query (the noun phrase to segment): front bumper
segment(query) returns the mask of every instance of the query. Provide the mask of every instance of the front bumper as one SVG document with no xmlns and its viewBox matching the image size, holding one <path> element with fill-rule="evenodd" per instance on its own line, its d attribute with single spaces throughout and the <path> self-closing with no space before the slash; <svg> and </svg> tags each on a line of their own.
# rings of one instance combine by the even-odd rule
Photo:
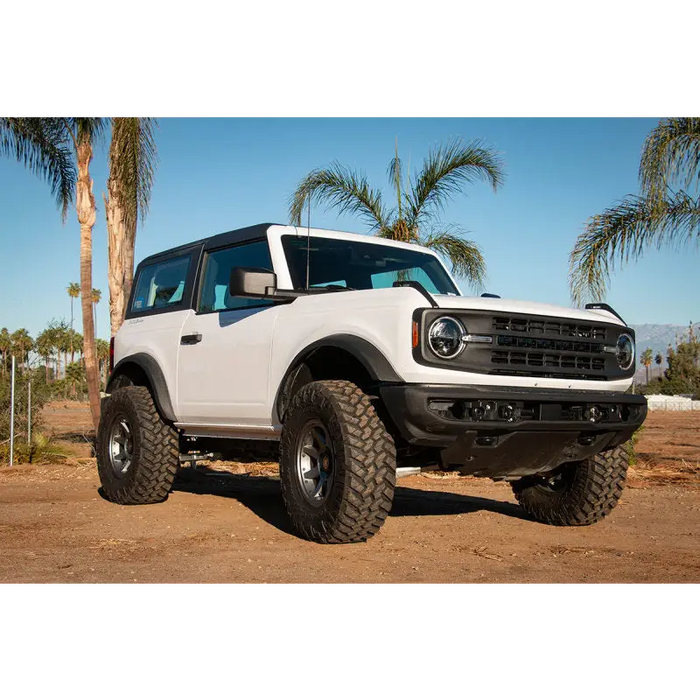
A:
<svg viewBox="0 0 700 700">
<path fill-rule="evenodd" d="M 616 392 L 602 392 L 446 385 L 405 384 L 380 386 L 381 397 L 392 420 L 405 442 L 418 447 L 436 448 L 443 468 L 458 469 L 463 473 L 498 478 L 523 476 L 550 470 L 565 462 L 576 461 L 626 442 L 644 421 L 647 411 L 646 397 Z"/>
</svg>

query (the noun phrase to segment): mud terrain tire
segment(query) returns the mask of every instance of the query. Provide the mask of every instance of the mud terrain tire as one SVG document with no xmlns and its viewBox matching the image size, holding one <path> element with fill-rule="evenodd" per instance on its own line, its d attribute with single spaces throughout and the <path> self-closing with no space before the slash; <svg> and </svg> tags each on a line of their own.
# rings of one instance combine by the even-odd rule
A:
<svg viewBox="0 0 700 700">
<path fill-rule="evenodd" d="M 612 511 L 621 496 L 629 463 L 629 455 L 624 445 L 610 450 L 604 451 L 588 459 L 563 465 L 554 474 L 551 479 L 541 476 L 526 477 L 512 484 L 515 497 L 528 514 L 540 522 L 558 526 L 580 526 L 592 524 L 602 519 Z"/>
<path fill-rule="evenodd" d="M 303 537 L 316 542 L 332 544 L 363 542 L 377 532 L 391 510 L 396 478 L 396 451 L 393 439 L 378 416 L 369 399 L 354 383 L 340 380 L 310 382 L 298 391 L 290 403 L 281 437 L 280 454 L 280 476 L 283 500 L 294 529 Z M 306 474 L 327 472 L 326 485 L 319 486 L 318 502 L 314 502 L 314 480 L 303 478 L 305 458 L 307 465 Z M 307 452 L 316 457 L 317 466 L 308 466 Z"/>
<path fill-rule="evenodd" d="M 167 499 L 179 464 L 179 440 L 176 430 L 160 417 L 148 388 L 140 386 L 128 386 L 114 391 L 103 403 L 97 442 L 97 459 L 98 471 L 105 496 L 111 501 L 123 505 L 157 504 Z M 130 461 L 121 473 L 115 465 L 114 452 L 118 451 L 112 438 L 115 430 L 123 436 L 128 433 L 127 451 Z M 120 464 L 125 464 L 127 458 L 122 456 Z M 125 422 L 129 430 L 122 428 Z"/>
</svg>

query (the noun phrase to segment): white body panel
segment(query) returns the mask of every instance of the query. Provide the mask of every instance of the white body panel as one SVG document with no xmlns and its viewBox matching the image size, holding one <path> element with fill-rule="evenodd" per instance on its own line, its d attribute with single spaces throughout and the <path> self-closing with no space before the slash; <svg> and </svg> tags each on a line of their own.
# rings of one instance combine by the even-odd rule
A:
<svg viewBox="0 0 700 700">
<path fill-rule="evenodd" d="M 178 391 L 175 411 L 181 423 L 192 425 L 217 426 L 227 425 L 248 426 L 270 425 L 269 392 L 269 371 L 273 349 L 273 332 L 280 307 L 269 307 L 262 309 L 246 309 L 200 314 L 191 311 L 182 328 L 182 335 L 201 334 L 203 340 L 195 345 L 179 345 Z"/>
<path fill-rule="evenodd" d="M 116 364 L 125 357 L 142 353 L 149 355 L 157 362 L 163 373 L 174 407 L 177 399 L 177 366 L 182 326 L 190 312 L 185 310 L 170 312 L 126 320 L 115 337 L 114 355 Z"/>
<path fill-rule="evenodd" d="M 141 351 L 152 356 L 163 370 L 178 423 L 192 434 L 229 434 L 233 431 L 255 437 L 278 434 L 280 428 L 274 406 L 280 384 L 295 357 L 309 345 L 331 335 L 346 334 L 362 338 L 379 350 L 404 382 L 467 385 L 481 385 L 605 391 L 625 391 L 632 379 L 605 382 L 520 376 L 492 375 L 418 365 L 412 354 L 412 315 L 415 309 L 428 307 L 428 301 L 417 289 L 403 288 L 349 291 L 301 296 L 292 303 L 260 309 L 198 314 L 191 310 L 154 315 L 127 320 L 115 339 L 115 361 Z M 434 296 L 440 308 L 483 310 L 507 313 L 519 313 L 618 324 L 619 319 L 605 310 L 589 311 L 516 300 L 448 295 Z M 267 232 L 270 251 L 279 289 L 290 289 L 292 284 L 281 242 L 281 235 L 307 236 L 306 228 L 271 226 Z M 348 239 L 416 250 L 417 246 L 359 235 L 311 229 L 310 236 Z M 180 345 L 180 336 L 201 333 L 202 341 L 195 345 Z M 423 247 L 422 251 L 440 258 Z"/>
</svg>

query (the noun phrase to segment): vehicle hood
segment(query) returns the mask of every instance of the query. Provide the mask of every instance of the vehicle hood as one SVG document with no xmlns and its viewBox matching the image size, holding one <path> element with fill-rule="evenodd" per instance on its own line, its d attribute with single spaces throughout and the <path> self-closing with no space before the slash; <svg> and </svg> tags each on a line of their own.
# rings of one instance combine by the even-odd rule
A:
<svg viewBox="0 0 700 700">
<path fill-rule="evenodd" d="M 356 290 L 301 296 L 293 305 L 297 310 L 312 313 L 320 313 L 331 312 L 351 315 L 355 311 L 366 313 L 375 309 L 389 307 L 411 311 L 417 308 L 423 308 L 429 305 L 428 299 L 417 289 L 410 287 L 395 287 L 372 290 Z M 472 310 L 500 313 L 524 314 L 581 320 L 591 323 L 605 322 L 625 326 L 616 316 L 605 310 L 586 310 L 520 300 L 485 297 L 441 295 L 429 295 L 441 309 Z"/>
<path fill-rule="evenodd" d="M 616 316 L 605 310 L 590 310 L 578 309 L 555 305 L 511 299 L 487 297 L 454 296 L 449 295 L 432 295 L 440 308 L 449 309 L 493 311 L 507 313 L 517 313 L 583 320 L 590 322 L 604 322 L 624 325 Z"/>
</svg>

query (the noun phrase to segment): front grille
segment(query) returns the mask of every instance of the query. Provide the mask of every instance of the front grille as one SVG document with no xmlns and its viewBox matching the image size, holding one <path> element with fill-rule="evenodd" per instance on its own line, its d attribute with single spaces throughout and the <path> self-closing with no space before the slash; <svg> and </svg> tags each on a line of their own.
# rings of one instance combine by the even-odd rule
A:
<svg viewBox="0 0 700 700">
<path fill-rule="evenodd" d="M 455 370 L 514 377 L 531 377 L 574 380 L 608 381 L 631 377 L 635 369 L 623 370 L 619 367 L 615 354 L 615 346 L 621 333 L 627 333 L 634 337 L 634 331 L 619 324 L 596 319 L 590 321 L 532 314 L 478 310 L 429 309 L 420 311 L 421 323 L 420 331 L 421 343 L 414 350 L 414 356 L 419 363 Z M 427 338 L 431 323 L 440 315 L 450 315 L 460 319 L 469 334 L 475 336 L 486 336 L 492 342 L 479 342 L 467 341 L 464 350 L 455 358 L 447 360 L 439 357 L 431 350 Z"/>
<path fill-rule="evenodd" d="M 492 373 L 508 373 L 530 376 L 536 375 L 556 378 L 605 379 L 606 359 L 604 348 L 607 332 L 605 327 L 553 319 L 530 317 L 498 316 L 492 318 L 492 331 L 500 331 L 494 338 L 494 344 L 499 347 L 491 352 Z"/>
<path fill-rule="evenodd" d="M 551 335 L 571 337 L 597 339 L 604 340 L 606 336 L 606 331 L 604 327 L 538 318 L 520 318 L 505 316 L 500 316 L 492 318 L 492 327 L 494 331 L 509 331 L 534 335 Z"/>
<path fill-rule="evenodd" d="M 568 352 L 599 353 L 603 352 L 603 344 L 581 341 L 561 340 L 555 339 L 509 336 L 497 335 L 497 345 L 518 348 L 530 348 L 540 350 L 552 350 Z"/>
<path fill-rule="evenodd" d="M 492 355 L 492 363 L 499 364 L 521 365 L 535 367 L 545 367 L 569 369 L 603 371 L 605 367 L 605 359 L 588 356 L 533 353 L 494 351 Z"/>
</svg>

